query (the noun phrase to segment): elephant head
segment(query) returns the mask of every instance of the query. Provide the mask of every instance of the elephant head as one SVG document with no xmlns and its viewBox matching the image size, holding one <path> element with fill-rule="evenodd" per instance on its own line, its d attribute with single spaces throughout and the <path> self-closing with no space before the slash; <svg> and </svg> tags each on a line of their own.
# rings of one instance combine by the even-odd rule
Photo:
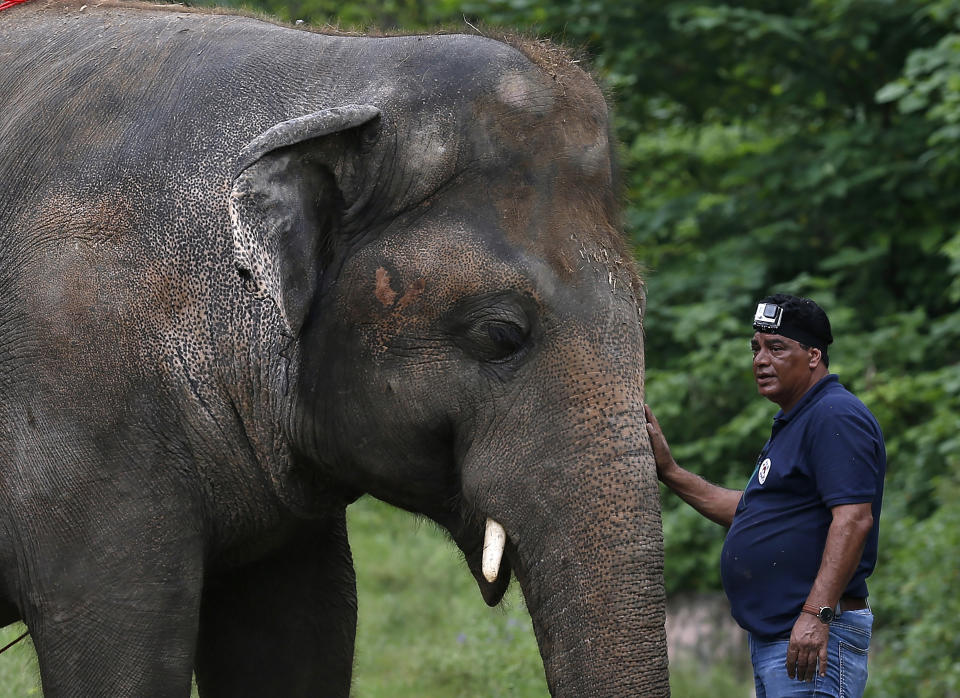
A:
<svg viewBox="0 0 960 698">
<path fill-rule="evenodd" d="M 410 53 L 407 73 L 418 79 L 383 89 L 276 124 L 254 139 L 242 154 L 230 199 L 238 266 L 248 288 L 272 308 L 281 332 L 289 337 L 289 405 L 280 419 L 295 459 L 322 481 L 355 493 L 367 493 L 440 523 L 462 550 L 487 604 L 497 604 L 514 574 L 524 590 L 553 694 L 569 696 L 661 695 L 667 692 L 661 524 L 655 470 L 643 420 L 643 288 L 617 227 L 618 217 L 607 107 L 595 84 L 571 63 L 477 38 L 455 37 L 444 58 Z"/>
</svg>

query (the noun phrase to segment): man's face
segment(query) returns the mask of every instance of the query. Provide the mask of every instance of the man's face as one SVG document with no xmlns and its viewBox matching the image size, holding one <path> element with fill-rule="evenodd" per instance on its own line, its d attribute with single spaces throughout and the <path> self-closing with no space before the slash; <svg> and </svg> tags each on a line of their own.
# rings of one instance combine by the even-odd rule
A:
<svg viewBox="0 0 960 698">
<path fill-rule="evenodd" d="M 784 411 L 788 411 L 816 381 L 812 372 L 816 365 L 815 354 L 820 354 L 818 349 L 805 349 L 796 341 L 779 335 L 756 332 L 751 342 L 753 353 L 753 370 L 759 393 L 763 396 L 779 405 Z"/>
</svg>

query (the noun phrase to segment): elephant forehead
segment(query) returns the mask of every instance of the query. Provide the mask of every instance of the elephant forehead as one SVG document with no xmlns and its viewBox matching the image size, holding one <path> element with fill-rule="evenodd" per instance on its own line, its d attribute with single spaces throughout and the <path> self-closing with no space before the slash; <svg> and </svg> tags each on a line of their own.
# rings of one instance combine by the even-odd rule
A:
<svg viewBox="0 0 960 698">
<path fill-rule="evenodd" d="M 590 240 L 582 241 L 575 235 L 566 238 L 563 253 L 568 269 L 553 268 L 550 259 L 536 250 L 514 247 L 504 240 L 486 238 L 464 221 L 457 227 L 437 221 L 433 226 L 406 232 L 398 239 L 377 241 L 360 250 L 348 264 L 341 278 L 341 302 L 335 305 L 343 323 L 365 327 L 368 343 L 384 350 L 393 336 L 413 332 L 430 334 L 432 325 L 462 299 L 508 291 L 532 298 L 542 315 L 563 316 L 586 329 L 580 333 L 602 344 L 611 323 L 638 328 L 640 322 L 637 279 L 630 261 Z"/>
<path fill-rule="evenodd" d="M 350 285 L 351 302 L 346 306 L 354 317 L 368 315 L 398 323 L 431 322 L 460 298 L 508 288 L 536 295 L 538 285 L 531 280 L 529 271 L 515 261 L 500 257 L 473 232 L 465 227 L 458 228 L 428 228 L 405 235 L 402 240 L 382 240 L 367 246 L 355 256 L 342 278 Z"/>
<path fill-rule="evenodd" d="M 562 176 L 551 180 L 549 168 L 543 176 L 537 175 L 532 183 L 526 184 L 508 180 L 493 183 L 488 187 L 492 195 L 491 218 L 504 241 L 527 257 L 538 260 L 548 266 L 560 283 L 583 292 L 592 290 L 633 292 L 635 304 L 641 304 L 643 295 L 642 283 L 620 232 L 609 219 L 615 214 L 601 187 L 595 194 L 583 192 L 578 181 L 565 182 Z"/>
<path fill-rule="evenodd" d="M 607 132 L 605 105 L 601 100 L 573 99 L 570 94 L 561 94 L 556 87 L 538 84 L 527 75 L 506 75 L 499 88 L 500 100 L 491 101 L 478 110 L 478 126 L 473 132 L 473 146 L 477 153 L 476 161 L 490 164 L 479 168 L 479 182 L 492 210 L 496 211 L 498 227 L 513 246 L 546 260 L 560 274 L 572 274 L 586 255 L 580 248 L 592 245 L 607 248 L 611 257 L 629 258 L 617 227 L 619 216 L 617 197 L 614 190 L 611 150 Z"/>
</svg>

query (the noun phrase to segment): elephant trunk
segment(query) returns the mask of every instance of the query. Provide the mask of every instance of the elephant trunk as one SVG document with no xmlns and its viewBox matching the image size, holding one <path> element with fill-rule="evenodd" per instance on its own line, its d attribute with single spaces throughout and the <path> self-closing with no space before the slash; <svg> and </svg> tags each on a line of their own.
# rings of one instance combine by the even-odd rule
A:
<svg viewBox="0 0 960 698">
<path fill-rule="evenodd" d="M 663 582 L 663 544 L 658 491 L 651 452 L 632 452 L 611 462 L 579 464 L 572 477 L 559 472 L 548 490 L 564 491 L 563 504 L 547 517 L 535 517 L 550 524 L 538 530 L 525 527 L 518 534 L 512 561 L 532 617 L 552 696 L 577 697 L 668 696 L 669 690 L 665 630 L 665 592 Z"/>
</svg>

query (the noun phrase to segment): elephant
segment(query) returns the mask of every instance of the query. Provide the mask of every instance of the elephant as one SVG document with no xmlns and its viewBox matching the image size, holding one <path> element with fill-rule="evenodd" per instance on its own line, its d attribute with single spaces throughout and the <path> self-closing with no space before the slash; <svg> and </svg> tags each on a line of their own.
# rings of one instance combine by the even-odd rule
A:
<svg viewBox="0 0 960 698">
<path fill-rule="evenodd" d="M 669 693 L 664 618 L 663 548 L 658 485 L 644 419 L 643 282 L 620 227 L 621 204 L 609 105 L 594 79 L 557 46 L 541 41 L 452 34 L 364 37 L 314 31 L 244 14 L 139 3 L 32 0 L 3 11 L 0 31 L 0 625 L 23 619 L 33 639 L 46 696 L 188 696 L 193 675 L 201 696 L 343 696 L 350 691 L 357 611 L 356 582 L 345 522 L 345 508 L 365 494 L 438 523 L 460 550 L 485 602 L 494 607 L 516 577 L 530 614 L 553 696 L 661 696 Z"/>
</svg>

